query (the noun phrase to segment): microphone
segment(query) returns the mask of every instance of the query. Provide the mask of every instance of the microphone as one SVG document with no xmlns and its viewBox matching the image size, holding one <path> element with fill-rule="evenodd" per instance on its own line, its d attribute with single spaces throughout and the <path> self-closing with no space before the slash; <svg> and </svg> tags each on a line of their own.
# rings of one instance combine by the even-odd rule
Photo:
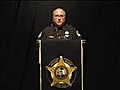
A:
<svg viewBox="0 0 120 90">
<path fill-rule="evenodd" d="M 55 28 L 56 36 L 58 37 L 59 36 L 58 32 L 58 28 L 56 26 Z"/>
<path fill-rule="evenodd" d="M 59 36 L 62 38 L 66 40 L 68 39 L 64 37 L 66 36 Z"/>
<path fill-rule="evenodd" d="M 64 36 L 61 36 L 63 39 L 68 40 L 67 38 L 69 38 L 69 31 L 65 31 L 64 35 L 65 34 Z"/>
<path fill-rule="evenodd" d="M 69 36 L 69 32 L 67 31 L 66 31 L 64 36 L 60 35 L 59 35 L 58 31 L 58 27 L 53 27 L 56 29 L 54 31 L 56 32 L 56 36 L 60 39 L 61 38 L 67 40 L 67 39 Z M 67 37 L 67 38 L 66 38 L 66 37 Z"/>
</svg>

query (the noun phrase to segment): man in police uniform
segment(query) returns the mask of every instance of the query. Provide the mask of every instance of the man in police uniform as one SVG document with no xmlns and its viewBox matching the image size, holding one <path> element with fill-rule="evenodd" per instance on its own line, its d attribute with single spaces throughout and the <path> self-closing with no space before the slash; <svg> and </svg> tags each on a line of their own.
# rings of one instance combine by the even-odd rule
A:
<svg viewBox="0 0 120 90">
<path fill-rule="evenodd" d="M 79 30 L 75 30 L 77 29 L 71 25 L 65 23 L 66 21 L 66 14 L 65 10 L 64 10 L 61 8 L 57 8 L 53 10 L 52 15 L 53 17 L 52 18 L 53 22 L 54 23 L 49 26 L 43 29 L 43 31 L 39 34 L 38 38 L 42 39 L 43 40 L 75 40 L 79 38 L 81 38 L 81 36 L 78 31 Z"/>
</svg>

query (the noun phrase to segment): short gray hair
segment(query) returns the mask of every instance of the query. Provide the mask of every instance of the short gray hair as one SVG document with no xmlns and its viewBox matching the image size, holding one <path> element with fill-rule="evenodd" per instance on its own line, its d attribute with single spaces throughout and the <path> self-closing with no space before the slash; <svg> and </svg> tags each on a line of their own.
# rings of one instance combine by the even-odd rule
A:
<svg viewBox="0 0 120 90">
<path fill-rule="evenodd" d="M 66 17 L 66 14 L 65 10 L 59 7 L 59 8 L 54 9 L 52 13 L 54 17 L 54 13 L 55 14 L 57 10 L 61 10 L 64 14 Z"/>
</svg>

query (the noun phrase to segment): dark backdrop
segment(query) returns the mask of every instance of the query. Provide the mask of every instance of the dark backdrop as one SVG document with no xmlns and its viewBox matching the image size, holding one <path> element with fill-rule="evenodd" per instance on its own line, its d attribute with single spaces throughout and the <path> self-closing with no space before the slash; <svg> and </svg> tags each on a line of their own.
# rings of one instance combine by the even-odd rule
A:
<svg viewBox="0 0 120 90">
<path fill-rule="evenodd" d="M 84 86 L 85 90 L 99 90 L 103 89 L 116 90 L 120 88 L 119 81 L 120 71 L 119 73 L 120 63 L 120 54 L 119 33 L 120 9 L 119 7 L 120 5 L 118 1 L 81 1 L 0 1 L 0 90 L 39 90 L 39 69 L 38 58 L 36 50 L 35 43 L 37 37 L 40 31 L 46 26 L 51 24 L 51 11 L 56 7 L 61 7 L 65 8 L 68 14 L 67 21 L 78 29 L 81 34 L 83 38 L 87 40 L 85 45 L 84 60 Z"/>
</svg>

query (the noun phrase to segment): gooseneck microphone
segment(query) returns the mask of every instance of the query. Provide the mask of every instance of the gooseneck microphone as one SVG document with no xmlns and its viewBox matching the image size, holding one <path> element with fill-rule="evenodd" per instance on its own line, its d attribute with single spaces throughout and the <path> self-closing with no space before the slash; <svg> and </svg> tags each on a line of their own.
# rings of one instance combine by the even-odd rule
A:
<svg viewBox="0 0 120 90">
<path fill-rule="evenodd" d="M 59 37 L 58 30 L 58 29 L 59 28 L 55 27 L 56 36 Z"/>
<path fill-rule="evenodd" d="M 56 36 L 60 39 L 63 39 L 67 40 L 67 37 L 66 39 L 65 34 L 64 36 L 59 34 L 58 31 L 58 27 L 55 27 Z M 62 29 L 61 28 L 61 30 L 62 30 Z"/>
</svg>

